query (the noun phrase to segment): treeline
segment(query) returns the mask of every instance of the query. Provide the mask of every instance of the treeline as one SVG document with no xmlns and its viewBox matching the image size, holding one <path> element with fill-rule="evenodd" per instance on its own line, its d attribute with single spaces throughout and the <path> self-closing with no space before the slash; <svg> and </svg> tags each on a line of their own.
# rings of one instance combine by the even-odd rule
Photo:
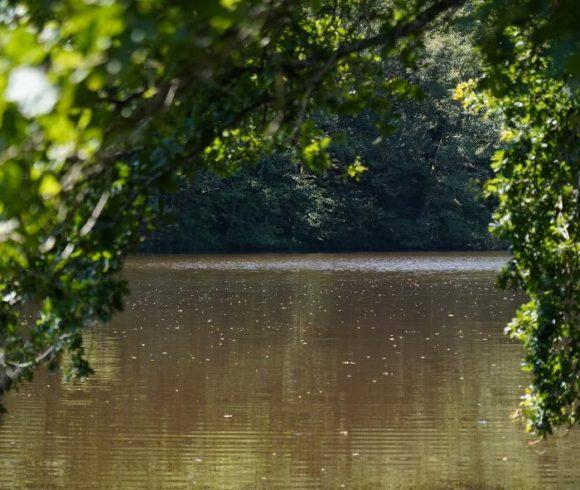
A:
<svg viewBox="0 0 580 490">
<path fill-rule="evenodd" d="M 435 32 L 428 37 L 425 57 L 420 61 L 418 70 L 406 72 L 396 66 L 386 68 L 386 75 L 402 75 L 423 90 L 425 97 L 421 100 L 400 100 L 393 109 L 400 115 L 396 130 L 390 137 L 381 138 L 377 129 L 378 119 L 371 109 L 357 117 L 332 118 L 318 114 L 314 120 L 335 139 L 331 150 L 336 163 L 329 172 L 315 176 L 298 166 L 293 148 L 272 155 L 226 179 L 202 171 L 193 182 L 184 180 L 178 193 L 159 197 L 159 203 L 167 212 L 168 220 L 145 243 L 144 250 L 152 252 L 237 251 L 458 250 L 497 248 L 501 245 L 488 234 L 491 204 L 483 202 L 480 185 L 489 175 L 489 159 L 497 140 L 493 124 L 463 113 L 462 109 L 450 96 L 458 82 L 477 76 L 479 67 L 466 34 L 457 30 L 452 32 Z M 369 170 L 362 175 L 359 182 L 344 177 L 344 168 L 358 157 Z"/>
</svg>

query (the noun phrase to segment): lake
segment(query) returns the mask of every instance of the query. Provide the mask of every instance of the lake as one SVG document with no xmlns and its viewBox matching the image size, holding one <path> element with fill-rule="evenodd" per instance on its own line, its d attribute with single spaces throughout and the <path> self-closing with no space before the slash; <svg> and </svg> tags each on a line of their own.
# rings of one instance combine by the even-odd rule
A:
<svg viewBox="0 0 580 490">
<path fill-rule="evenodd" d="M 85 345 L 96 374 L 84 383 L 65 383 L 58 374 L 39 373 L 35 380 L 5 398 L 7 413 L 0 421 L 0 488 L 177 488 L 253 489 L 258 488 L 579 488 L 579 431 L 529 447 L 530 438 L 510 417 L 529 378 L 520 370 L 523 348 L 503 335 L 503 329 L 523 297 L 494 288 L 494 278 L 507 256 L 500 253 L 408 253 L 404 254 L 302 254 L 146 256 L 130 257 L 124 273 L 133 289 L 125 311 L 109 325 L 88 331 Z"/>
</svg>

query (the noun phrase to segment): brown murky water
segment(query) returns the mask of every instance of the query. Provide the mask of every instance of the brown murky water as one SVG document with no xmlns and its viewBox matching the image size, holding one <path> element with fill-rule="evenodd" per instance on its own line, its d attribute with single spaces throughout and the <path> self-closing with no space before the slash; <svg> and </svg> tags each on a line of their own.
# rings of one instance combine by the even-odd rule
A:
<svg viewBox="0 0 580 490">
<path fill-rule="evenodd" d="M 580 441 L 579 433 L 530 449 L 527 436 L 509 419 L 527 379 L 520 371 L 521 347 L 505 338 L 502 332 L 520 298 L 493 289 L 494 274 L 506 257 L 500 254 L 352 254 L 346 255 L 150 256 L 131 259 L 125 271 L 134 291 L 126 312 L 109 325 L 89 332 L 86 342 L 96 375 L 83 384 L 68 384 L 44 373 L 5 400 L 9 412 L 0 423 L 0 487 L 5 488 L 310 488 L 579 488 L 580 474 L 577 457 Z"/>
</svg>

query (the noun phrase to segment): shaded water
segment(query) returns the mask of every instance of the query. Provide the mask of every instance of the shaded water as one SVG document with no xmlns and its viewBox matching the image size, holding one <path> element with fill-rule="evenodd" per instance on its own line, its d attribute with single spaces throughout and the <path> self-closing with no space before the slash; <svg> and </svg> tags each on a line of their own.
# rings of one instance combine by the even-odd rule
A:
<svg viewBox="0 0 580 490">
<path fill-rule="evenodd" d="M 69 384 L 44 373 L 5 400 L 9 411 L 0 424 L 0 488 L 369 488 L 574 488 L 580 481 L 576 455 L 580 444 L 578 433 L 530 450 L 527 436 L 509 418 L 528 379 L 520 370 L 522 348 L 501 333 L 521 298 L 493 289 L 494 276 L 506 257 L 500 254 L 350 254 L 346 255 L 150 256 L 131 258 L 125 271 L 133 292 L 126 311 L 110 325 L 93 330 L 87 334 L 87 348 L 96 374 L 84 384 Z"/>
</svg>

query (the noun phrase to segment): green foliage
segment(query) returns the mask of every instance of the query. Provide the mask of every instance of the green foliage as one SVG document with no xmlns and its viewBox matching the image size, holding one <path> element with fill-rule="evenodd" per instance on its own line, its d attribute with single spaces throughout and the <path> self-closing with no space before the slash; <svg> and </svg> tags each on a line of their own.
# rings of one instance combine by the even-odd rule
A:
<svg viewBox="0 0 580 490">
<path fill-rule="evenodd" d="M 579 93 L 567 86 L 563 80 L 555 78 L 545 49 L 535 47 L 519 29 L 511 28 L 507 32 L 513 46 L 514 59 L 501 72 L 509 80 L 510 90 L 502 95 L 495 95 L 489 88 L 474 93 L 475 81 L 459 86 L 457 94 L 470 110 L 492 112 L 502 119 L 504 148 L 495 153 L 492 164 L 495 176 L 486 183 L 486 192 L 498 200 L 498 206 L 494 214 L 493 233 L 511 243 L 513 257 L 501 276 L 501 285 L 522 288 L 530 298 L 530 302 L 522 306 L 506 330 L 514 337 L 522 341 L 527 349 L 526 367 L 533 373 L 533 383 L 526 392 L 521 405 L 521 413 L 528 422 L 528 428 L 542 435 L 552 432 L 555 427 L 565 424 L 573 426 L 580 416 L 580 379 L 578 375 L 580 352 L 579 314 L 580 310 L 580 168 L 578 149 L 579 122 Z"/>
<path fill-rule="evenodd" d="M 487 231 L 491 216 L 490 206 L 481 199 L 481 184 L 490 177 L 489 160 L 497 141 L 496 125 L 465 114 L 460 105 L 451 100 L 450 93 L 459 81 L 479 74 L 480 59 L 473 56 L 469 33 L 437 29 L 426 37 L 426 49 L 412 74 L 396 63 L 384 63 L 384 70 L 397 84 L 424 95 L 417 100 L 401 97 L 389 97 L 392 111 L 399 114 L 397 130 L 389 136 L 382 136 L 378 128 L 383 119 L 370 109 L 357 116 L 333 116 L 318 113 L 314 119 L 323 132 L 315 135 L 333 134 L 333 142 L 328 148 L 329 170 L 314 175 L 295 164 L 297 149 L 281 150 L 262 158 L 258 166 L 247 168 L 223 180 L 207 172 L 200 173 L 192 183 L 184 179 L 179 193 L 162 195 L 160 199 L 168 218 L 144 245 L 144 250 L 163 252 L 275 250 L 327 250 L 486 249 L 500 246 Z"/>
</svg>

